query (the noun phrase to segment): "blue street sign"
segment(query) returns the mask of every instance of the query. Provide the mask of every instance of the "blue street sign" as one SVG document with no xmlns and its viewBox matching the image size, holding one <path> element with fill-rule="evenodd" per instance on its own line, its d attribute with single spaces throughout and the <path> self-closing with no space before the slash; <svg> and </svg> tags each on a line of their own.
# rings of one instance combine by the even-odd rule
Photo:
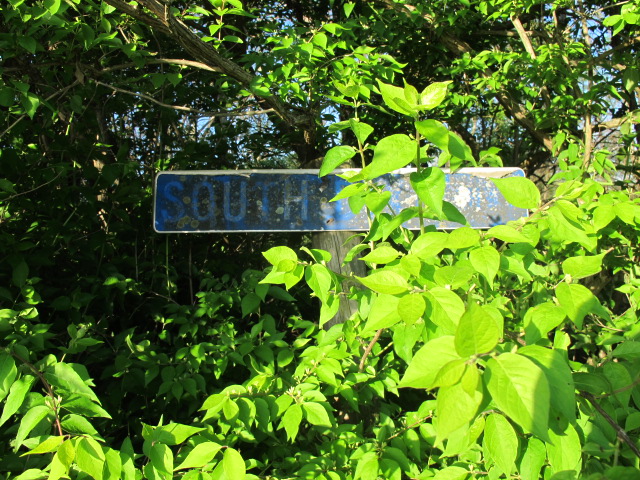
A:
<svg viewBox="0 0 640 480">
<path fill-rule="evenodd" d="M 161 233 L 315 231 L 364 231 L 370 229 L 364 208 L 357 216 L 353 214 L 346 199 L 335 202 L 328 201 L 350 183 L 336 175 L 318 176 L 318 170 L 225 170 L 221 171 L 172 171 L 158 173 L 155 183 L 154 214 L 154 229 Z M 453 174 L 446 174 L 447 185 L 444 199 L 454 204 L 473 228 L 487 228 L 526 216 L 528 211 L 511 206 L 489 179 L 510 176 L 524 176 L 523 170 L 512 168 L 472 168 L 460 170 Z M 415 169 L 403 169 L 376 180 L 392 193 L 388 211 L 398 213 L 404 208 L 416 206 L 418 202 L 417 196 L 410 186 L 409 175 Z M 441 229 L 458 228 L 460 223 L 427 221 Z M 404 224 L 407 228 L 418 228 L 418 220 L 414 219 Z"/>
</svg>

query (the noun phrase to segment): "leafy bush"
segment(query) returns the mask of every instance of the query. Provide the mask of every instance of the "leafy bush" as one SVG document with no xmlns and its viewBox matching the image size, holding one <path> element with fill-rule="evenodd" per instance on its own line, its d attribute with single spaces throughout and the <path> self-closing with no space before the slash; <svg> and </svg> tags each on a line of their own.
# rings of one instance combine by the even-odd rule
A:
<svg viewBox="0 0 640 480">
<path fill-rule="evenodd" d="M 355 118 L 333 128 L 350 130 L 358 145 L 336 147 L 328 152 L 320 174 L 326 174 L 353 156 L 372 160 L 346 178 L 352 183 L 341 194 L 357 212 L 365 207 L 372 216 L 371 229 L 350 256 L 358 254 L 371 270 L 347 290 L 341 276 L 327 268 L 330 252 L 277 246 L 263 253 L 271 267 L 264 278 L 249 270 L 240 284 L 229 278 L 205 277 L 194 306 L 168 302 L 153 310 L 152 328 L 118 330 L 81 316 L 81 297 L 66 299 L 83 321 L 69 322 L 66 338 L 55 337 L 37 315 L 42 299 L 25 263 L 16 255 L 11 266 L 13 307 L 0 310 L 0 327 L 5 346 L 0 356 L 2 471 L 21 479 L 233 479 L 252 478 L 461 480 L 471 478 L 572 479 L 639 478 L 637 432 L 640 427 L 638 308 L 640 301 L 640 203 L 638 196 L 591 176 L 595 172 L 606 175 L 600 164 L 585 168 L 567 152 L 554 198 L 543 203 L 534 184 L 524 178 L 495 179 L 496 186 L 514 205 L 532 210 L 530 217 L 481 232 L 464 226 L 446 233 L 424 224 L 417 233 L 400 226 L 410 218 L 444 220 L 461 219 L 454 207 L 443 200 L 445 177 L 440 165 L 425 167 L 425 140 L 443 150 L 442 160 L 454 169 L 473 158 L 462 140 L 440 123 L 421 117 L 445 98 L 447 83 L 438 83 L 419 92 L 408 84 L 403 88 L 379 84 L 386 107 L 412 119 L 415 135 L 394 134 L 368 146 L 373 128 Z M 383 210 L 389 198 L 376 183 L 376 178 L 412 162 L 418 170 L 410 177 L 420 205 L 392 215 Z M 319 322 L 299 315 L 288 291 L 303 280 L 320 302 Z M 141 286 L 116 272 L 103 283 L 109 297 L 122 303 Z M 338 310 L 342 295 L 358 301 L 358 313 L 346 323 L 322 329 Z"/>
</svg>

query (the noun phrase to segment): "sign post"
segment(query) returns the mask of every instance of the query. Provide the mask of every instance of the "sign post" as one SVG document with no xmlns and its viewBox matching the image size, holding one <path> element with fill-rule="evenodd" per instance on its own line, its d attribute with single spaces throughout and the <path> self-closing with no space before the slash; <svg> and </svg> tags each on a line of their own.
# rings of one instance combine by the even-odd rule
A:
<svg viewBox="0 0 640 480">
<path fill-rule="evenodd" d="M 369 222 L 364 211 L 354 215 L 346 199 L 332 202 L 329 201 L 350 183 L 334 174 L 319 178 L 317 170 L 225 170 L 221 171 L 172 171 L 158 173 L 155 183 L 154 214 L 154 229 L 160 233 L 251 232 L 276 232 L 299 231 L 311 232 L 334 231 L 364 231 L 369 229 Z M 469 168 L 446 174 L 445 200 L 455 205 L 473 228 L 487 228 L 526 216 L 528 211 L 510 205 L 489 179 L 511 176 L 524 176 L 523 170 L 513 168 Z M 407 207 L 417 206 L 418 199 L 409 182 L 409 175 L 415 169 L 402 169 L 375 180 L 391 192 L 390 209 L 397 213 Z M 427 220 L 441 229 L 453 229 L 462 225 L 454 222 L 439 222 Z M 418 219 L 412 219 L 403 226 L 410 228 L 419 228 Z"/>
</svg>

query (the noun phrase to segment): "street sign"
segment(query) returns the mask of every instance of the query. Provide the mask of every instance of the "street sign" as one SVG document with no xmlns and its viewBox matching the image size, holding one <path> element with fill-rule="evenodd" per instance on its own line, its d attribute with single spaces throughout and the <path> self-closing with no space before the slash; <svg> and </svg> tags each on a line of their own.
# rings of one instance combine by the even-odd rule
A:
<svg viewBox="0 0 640 480">
<path fill-rule="evenodd" d="M 267 170 L 177 171 L 161 172 L 156 176 L 154 206 L 154 229 L 160 233 L 318 231 L 365 231 L 369 229 L 369 223 L 364 210 L 357 215 L 353 214 L 346 199 L 335 202 L 328 201 L 350 183 L 334 174 L 319 178 L 317 170 Z M 445 200 L 454 204 L 473 228 L 487 228 L 526 216 L 528 211 L 511 206 L 489 179 L 511 176 L 524 176 L 523 170 L 512 168 L 469 168 L 446 174 Z M 376 183 L 383 184 L 385 189 L 391 191 L 390 210 L 397 214 L 404 208 L 418 205 L 418 199 L 409 182 L 409 174 L 416 169 L 403 169 L 376 179 Z M 440 229 L 458 228 L 460 224 L 453 222 L 439 222 L 428 220 L 426 224 L 434 224 Z M 403 224 L 409 228 L 418 228 L 418 218 Z"/>
</svg>

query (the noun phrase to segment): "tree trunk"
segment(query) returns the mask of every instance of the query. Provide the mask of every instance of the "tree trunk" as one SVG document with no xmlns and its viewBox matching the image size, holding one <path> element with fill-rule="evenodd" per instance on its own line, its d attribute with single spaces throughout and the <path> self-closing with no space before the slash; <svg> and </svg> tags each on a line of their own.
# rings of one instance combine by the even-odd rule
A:
<svg viewBox="0 0 640 480">
<path fill-rule="evenodd" d="M 343 265 L 344 260 L 347 254 L 353 247 L 359 243 L 358 237 L 349 239 L 355 232 L 338 231 L 330 232 L 314 233 L 312 237 L 312 247 L 325 250 L 331 253 L 332 258 L 328 265 L 329 269 L 344 276 L 349 277 L 353 275 L 364 276 L 366 272 L 365 263 L 356 259 Z M 357 312 L 358 306 L 357 302 L 352 300 L 348 300 L 345 295 L 340 295 L 340 306 L 338 312 L 334 318 L 325 323 L 324 328 L 328 329 L 338 323 L 342 323 L 349 319 L 353 314 Z M 343 282 L 343 291 L 348 292 L 350 288 L 354 283 L 352 279 L 348 279 Z"/>
</svg>

